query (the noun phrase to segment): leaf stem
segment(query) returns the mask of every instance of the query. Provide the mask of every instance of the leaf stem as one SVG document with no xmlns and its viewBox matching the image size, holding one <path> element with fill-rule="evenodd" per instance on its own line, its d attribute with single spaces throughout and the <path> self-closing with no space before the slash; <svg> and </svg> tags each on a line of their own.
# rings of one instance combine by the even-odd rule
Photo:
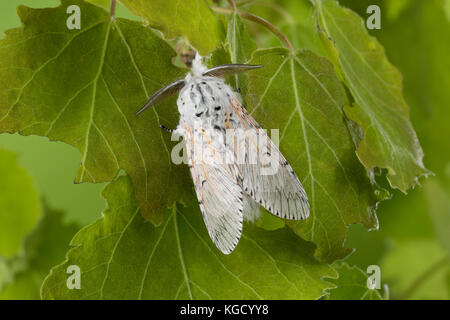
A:
<svg viewBox="0 0 450 320">
<path fill-rule="evenodd" d="M 247 12 L 239 10 L 234 11 L 240 16 L 245 19 L 259 24 L 271 31 L 274 35 L 278 37 L 283 44 L 290 50 L 292 54 L 295 54 L 295 50 L 291 43 L 285 34 L 283 33 L 276 27 L 265 19 Z M 212 7 L 212 10 L 220 14 L 230 14 L 234 12 L 233 10 L 226 8 Z"/>
<path fill-rule="evenodd" d="M 409 299 L 411 295 L 437 271 L 441 268 L 444 267 L 449 264 L 449 258 L 446 254 L 445 256 L 432 265 L 426 270 L 407 288 L 399 297 L 400 300 L 404 300 Z"/>
<path fill-rule="evenodd" d="M 237 11 L 237 8 L 235 2 L 232 0 L 228 0 L 228 2 L 233 10 L 233 11 Z"/>
<path fill-rule="evenodd" d="M 110 9 L 110 15 L 113 20 L 115 17 L 116 1 L 117 0 L 111 0 Z"/>
<path fill-rule="evenodd" d="M 295 24 L 295 20 L 288 10 L 275 3 L 268 2 L 260 0 L 254 0 L 253 5 L 258 6 L 270 8 L 280 14 L 283 18 L 287 20 L 288 24 Z"/>
</svg>

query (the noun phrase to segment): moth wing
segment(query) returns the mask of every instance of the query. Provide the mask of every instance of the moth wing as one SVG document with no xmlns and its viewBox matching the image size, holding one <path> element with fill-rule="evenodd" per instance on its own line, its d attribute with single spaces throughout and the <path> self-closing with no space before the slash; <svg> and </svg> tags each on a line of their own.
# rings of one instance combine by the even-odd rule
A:
<svg viewBox="0 0 450 320">
<path fill-rule="evenodd" d="M 301 183 L 292 168 L 276 146 L 266 133 L 243 107 L 237 99 L 231 99 L 231 105 L 239 119 L 240 125 L 245 131 L 252 130 L 253 135 L 247 135 L 247 148 L 239 148 L 238 152 L 245 152 L 244 157 L 245 161 L 240 166 L 243 179 L 243 188 L 246 193 L 257 202 L 273 214 L 281 218 L 293 220 L 301 220 L 306 219 L 309 215 L 309 202 L 305 191 Z M 256 161 L 249 163 L 249 159 L 256 154 L 259 156 L 273 157 L 276 167 L 271 169 L 262 166 L 260 162 Z M 237 156 L 242 158 L 242 154 Z"/>
<path fill-rule="evenodd" d="M 243 202 L 243 191 L 240 183 L 239 170 L 237 166 L 221 164 L 210 161 L 203 161 L 199 153 L 207 151 L 213 152 L 211 144 L 203 144 L 196 138 L 191 127 L 184 122 L 183 126 L 185 133 L 186 148 L 190 169 L 203 218 L 209 234 L 212 240 L 220 251 L 226 254 L 230 254 L 236 246 L 240 238 L 242 232 L 243 214 L 244 203 Z"/>
<path fill-rule="evenodd" d="M 248 221 L 253 222 L 254 222 L 259 218 L 260 214 L 260 204 L 258 203 L 251 197 L 246 193 L 244 191 L 243 203 L 244 201 L 243 218 Z"/>
</svg>

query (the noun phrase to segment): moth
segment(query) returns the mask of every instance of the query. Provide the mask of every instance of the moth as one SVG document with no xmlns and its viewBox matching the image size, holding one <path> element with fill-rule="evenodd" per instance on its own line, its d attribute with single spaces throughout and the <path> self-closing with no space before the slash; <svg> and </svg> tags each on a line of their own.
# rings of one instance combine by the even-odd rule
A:
<svg viewBox="0 0 450 320">
<path fill-rule="evenodd" d="M 166 129 L 182 136 L 185 142 L 188 162 L 198 201 L 209 235 L 219 250 L 225 254 L 230 254 L 236 246 L 242 234 L 243 219 L 253 221 L 258 217 L 260 205 L 279 218 L 294 220 L 306 219 L 309 215 L 309 203 L 305 190 L 291 167 L 267 134 L 243 107 L 239 93 L 234 91 L 225 81 L 225 77 L 262 67 L 261 65 L 230 64 L 207 69 L 202 63 L 198 54 L 193 62 L 191 71 L 185 78 L 172 83 L 153 94 L 137 114 L 173 95 L 178 93 L 177 105 L 180 115 L 180 121 L 176 130 Z"/>
</svg>

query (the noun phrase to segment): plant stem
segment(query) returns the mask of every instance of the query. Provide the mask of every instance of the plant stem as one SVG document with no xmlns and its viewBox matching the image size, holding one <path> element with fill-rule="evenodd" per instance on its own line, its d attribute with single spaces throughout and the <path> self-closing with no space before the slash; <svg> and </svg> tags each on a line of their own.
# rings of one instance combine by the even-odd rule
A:
<svg viewBox="0 0 450 320">
<path fill-rule="evenodd" d="M 289 24 L 293 24 L 295 23 L 295 19 L 293 17 L 289 12 L 289 11 L 279 5 L 275 3 L 268 2 L 259 0 L 252 0 L 254 1 L 253 5 L 258 6 L 270 8 L 278 13 L 285 19 L 286 19 Z"/>
<path fill-rule="evenodd" d="M 265 19 L 247 12 L 236 10 L 237 14 L 243 18 L 247 20 L 252 21 L 261 25 L 271 31 L 274 35 L 278 37 L 283 44 L 290 50 L 292 54 L 295 54 L 295 50 L 286 35 L 283 33 L 276 27 Z M 213 7 L 212 6 L 212 10 L 220 14 L 230 14 L 234 12 L 233 10 L 225 8 Z"/>
<path fill-rule="evenodd" d="M 117 0 L 111 0 L 110 9 L 110 15 L 113 20 L 115 17 L 116 1 Z"/>
<path fill-rule="evenodd" d="M 414 281 L 399 297 L 400 300 L 406 300 L 424 283 L 437 271 L 441 268 L 444 267 L 449 264 L 449 257 L 446 255 L 435 263 L 433 264 Z"/>
<path fill-rule="evenodd" d="M 237 9 L 235 2 L 232 0 L 228 0 L 228 2 L 233 10 L 234 11 L 238 10 Z"/>
</svg>

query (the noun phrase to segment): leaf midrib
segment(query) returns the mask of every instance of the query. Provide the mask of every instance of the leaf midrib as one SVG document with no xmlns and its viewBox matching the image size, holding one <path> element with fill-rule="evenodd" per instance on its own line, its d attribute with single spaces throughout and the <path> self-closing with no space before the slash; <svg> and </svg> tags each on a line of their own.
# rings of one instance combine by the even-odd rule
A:
<svg viewBox="0 0 450 320">
<path fill-rule="evenodd" d="M 216 259 L 223 269 L 233 277 L 240 283 L 244 286 L 251 290 L 258 298 L 258 299 L 263 300 L 263 298 L 257 293 L 255 289 L 245 282 L 237 275 L 227 268 L 217 255 L 204 240 L 198 233 L 188 220 L 184 215 L 184 214 L 179 211 L 176 212 L 180 214 L 180 215 L 185 221 L 185 222 L 193 232 L 200 241 L 206 248 Z"/>
<path fill-rule="evenodd" d="M 86 166 L 85 162 L 86 162 L 89 145 L 89 137 L 93 121 L 94 115 L 96 96 L 98 81 L 102 72 L 106 53 L 109 39 L 110 32 L 112 24 L 112 20 L 110 20 L 108 24 L 107 29 L 105 35 L 105 39 L 103 44 L 102 49 L 99 66 L 95 77 L 93 81 L 93 90 L 91 106 L 90 111 L 90 115 L 85 141 L 85 148 L 82 160 L 82 173 L 81 171 L 80 181 L 83 181 L 84 174 L 86 170 Z"/>
<path fill-rule="evenodd" d="M 143 291 L 148 272 L 150 264 L 158 246 L 165 233 L 167 227 L 170 221 L 172 220 L 174 213 L 169 217 L 168 217 L 166 222 L 162 228 L 161 232 L 149 256 L 142 279 L 140 289 L 138 300 L 142 300 Z"/>
<path fill-rule="evenodd" d="M 190 285 L 190 281 L 188 275 L 186 265 L 184 260 L 182 251 L 181 246 L 179 233 L 177 219 L 176 214 L 177 216 L 177 212 L 176 210 L 173 214 L 174 224 L 175 233 L 177 245 L 178 252 L 183 273 L 187 289 L 188 289 L 189 296 L 192 301 L 193 297 Z"/>
<path fill-rule="evenodd" d="M 130 218 L 130 219 L 121 232 L 115 244 L 111 253 L 110 258 L 106 264 L 108 264 L 107 265 L 104 278 L 101 286 L 99 290 L 100 292 L 100 300 L 102 300 L 103 299 L 104 289 L 105 284 L 109 274 L 109 269 L 119 244 L 121 242 L 122 238 L 126 231 L 134 220 L 138 213 L 140 212 L 138 207 Z"/>
</svg>

